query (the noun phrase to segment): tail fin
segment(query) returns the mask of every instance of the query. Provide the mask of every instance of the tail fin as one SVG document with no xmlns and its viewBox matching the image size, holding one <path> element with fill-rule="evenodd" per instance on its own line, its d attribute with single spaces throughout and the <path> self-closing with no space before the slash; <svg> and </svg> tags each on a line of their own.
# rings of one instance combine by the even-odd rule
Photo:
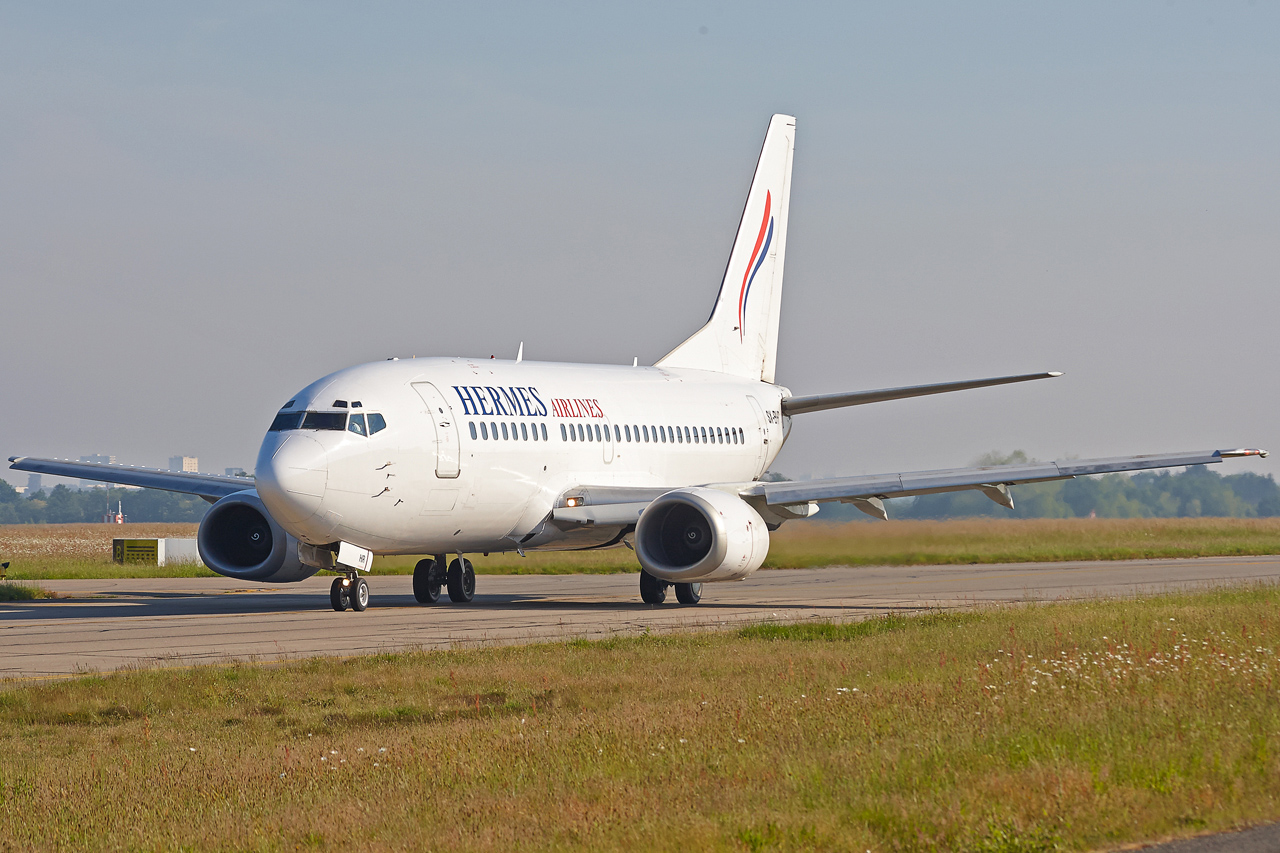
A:
<svg viewBox="0 0 1280 853">
<path fill-rule="evenodd" d="M 703 369 L 774 382 L 794 141 L 795 118 L 784 115 L 772 116 L 722 284 L 711 317 L 701 329 L 657 362 L 658 366 Z"/>
</svg>

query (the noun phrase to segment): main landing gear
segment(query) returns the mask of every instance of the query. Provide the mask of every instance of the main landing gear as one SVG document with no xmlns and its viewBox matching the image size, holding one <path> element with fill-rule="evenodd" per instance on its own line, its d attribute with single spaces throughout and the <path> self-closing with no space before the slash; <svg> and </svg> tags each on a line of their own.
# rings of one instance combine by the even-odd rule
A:
<svg viewBox="0 0 1280 853">
<path fill-rule="evenodd" d="M 347 575 L 334 579 L 330 592 L 330 598 L 333 609 L 340 612 L 350 609 L 360 612 L 367 608 L 369 600 L 369 586 L 366 580 L 353 572 Z"/>
<path fill-rule="evenodd" d="M 446 588 L 451 601 L 457 603 L 468 603 L 473 600 L 475 592 L 475 574 L 471 561 L 460 557 L 446 564 L 446 556 L 439 555 L 432 559 L 420 560 L 415 567 L 413 578 L 413 587 L 416 600 L 423 604 L 434 604 L 440 600 L 442 585 Z"/>
<path fill-rule="evenodd" d="M 646 571 L 642 570 L 640 577 L 640 589 L 643 602 L 650 604 L 660 604 L 665 603 L 667 586 L 675 586 L 677 600 L 682 604 L 695 605 L 700 601 L 702 593 L 702 583 L 670 583 L 651 575 Z"/>
</svg>

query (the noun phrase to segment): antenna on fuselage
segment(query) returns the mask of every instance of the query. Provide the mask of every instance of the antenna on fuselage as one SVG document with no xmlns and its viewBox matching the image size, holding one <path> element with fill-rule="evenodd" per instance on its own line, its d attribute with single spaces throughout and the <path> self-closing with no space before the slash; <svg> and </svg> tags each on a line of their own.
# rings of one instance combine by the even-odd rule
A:
<svg viewBox="0 0 1280 853">
<path fill-rule="evenodd" d="M 638 356 L 634 357 L 633 358 L 633 367 L 637 367 L 638 365 Z"/>
<path fill-rule="evenodd" d="M 523 341 L 519 345 L 518 352 L 515 361 L 516 363 L 520 363 L 523 358 Z"/>
</svg>

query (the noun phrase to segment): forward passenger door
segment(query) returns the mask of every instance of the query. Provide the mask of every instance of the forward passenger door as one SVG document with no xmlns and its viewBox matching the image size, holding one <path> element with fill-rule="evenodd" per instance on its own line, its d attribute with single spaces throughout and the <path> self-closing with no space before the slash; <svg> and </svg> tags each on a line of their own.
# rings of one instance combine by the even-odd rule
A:
<svg viewBox="0 0 1280 853">
<path fill-rule="evenodd" d="M 425 403 L 427 414 L 433 424 L 436 453 L 436 477 L 444 479 L 458 478 L 460 472 L 459 432 L 457 424 L 447 400 L 434 385 L 428 382 L 414 382 L 413 387 Z"/>
</svg>

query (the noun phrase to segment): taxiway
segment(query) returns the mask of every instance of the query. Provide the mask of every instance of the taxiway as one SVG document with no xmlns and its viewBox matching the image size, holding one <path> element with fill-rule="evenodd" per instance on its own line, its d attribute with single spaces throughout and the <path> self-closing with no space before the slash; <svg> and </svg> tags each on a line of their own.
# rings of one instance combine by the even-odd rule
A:
<svg viewBox="0 0 1280 853">
<path fill-rule="evenodd" d="M 476 601 L 469 605 L 415 603 L 409 576 L 370 576 L 373 595 L 366 613 L 332 611 L 327 593 L 332 576 L 318 576 L 300 584 L 256 586 L 227 579 L 164 579 L 45 581 L 40 584 L 60 595 L 56 599 L 0 605 L 0 678 L 25 679 L 112 670 L 129 665 L 184 665 L 235 660 L 262 660 L 491 644 L 506 644 L 684 630 L 717 630 L 760 621 L 857 620 L 893 611 L 968 607 L 999 602 L 1048 601 L 1131 594 L 1280 579 L 1280 556 L 1175 560 L 908 567 L 836 567 L 758 572 L 744 582 L 707 585 L 700 606 L 651 605 L 639 601 L 636 575 L 478 576 Z"/>
</svg>

